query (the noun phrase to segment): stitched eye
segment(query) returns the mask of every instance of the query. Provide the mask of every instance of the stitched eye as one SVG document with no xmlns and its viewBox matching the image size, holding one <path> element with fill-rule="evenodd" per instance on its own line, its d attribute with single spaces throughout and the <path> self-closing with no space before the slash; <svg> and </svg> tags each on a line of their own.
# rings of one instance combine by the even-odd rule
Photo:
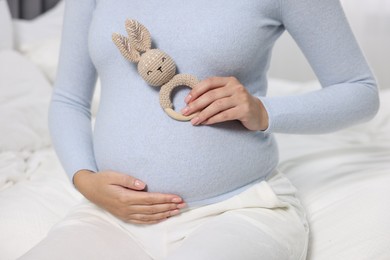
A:
<svg viewBox="0 0 390 260">
<path fill-rule="evenodd" d="M 149 75 L 153 72 L 149 70 L 147 73 L 147 75 Z"/>
<path fill-rule="evenodd" d="M 165 57 L 162 57 L 162 62 L 163 62 L 167 59 Z"/>
</svg>

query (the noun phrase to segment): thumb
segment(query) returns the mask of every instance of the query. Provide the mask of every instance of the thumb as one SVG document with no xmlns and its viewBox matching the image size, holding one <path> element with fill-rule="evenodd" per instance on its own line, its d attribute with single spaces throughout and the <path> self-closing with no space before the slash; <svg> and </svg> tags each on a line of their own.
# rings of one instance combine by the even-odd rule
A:
<svg viewBox="0 0 390 260">
<path fill-rule="evenodd" d="M 143 190 L 146 188 L 146 184 L 140 180 L 129 175 L 119 173 L 115 173 L 111 176 L 115 178 L 113 178 L 113 184 L 119 185 L 130 189 L 137 190 Z"/>
</svg>

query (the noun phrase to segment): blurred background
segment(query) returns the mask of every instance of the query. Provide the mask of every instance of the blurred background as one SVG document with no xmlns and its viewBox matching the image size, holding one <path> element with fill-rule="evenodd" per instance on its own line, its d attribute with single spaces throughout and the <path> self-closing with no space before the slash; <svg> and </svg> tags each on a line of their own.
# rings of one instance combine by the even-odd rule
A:
<svg viewBox="0 0 390 260">
<path fill-rule="evenodd" d="M 381 88 L 390 88 L 390 51 L 388 46 L 390 46 L 390 0 L 341 0 L 346 14 L 357 39 L 364 53 L 376 76 Z M 313 80 L 315 77 L 304 57 L 291 37 L 286 32 L 277 43 L 275 47 L 270 74 L 273 77 L 301 81 Z"/>
<path fill-rule="evenodd" d="M 352 28 L 365 54 L 377 77 L 381 88 L 390 88 L 390 52 L 387 48 L 390 44 L 390 0 L 341 0 L 344 7 Z M 44 43 L 45 47 L 58 48 L 61 25 L 63 3 L 60 3 L 55 10 L 51 10 L 51 14 L 41 17 L 37 17 L 41 14 L 55 7 L 60 0 L 7 0 L 13 18 L 24 19 L 30 20 L 29 22 L 17 21 L 14 24 L 14 37 L 16 49 L 25 52 L 32 47 L 32 44 Z M 270 77 L 296 81 L 305 81 L 314 80 L 315 77 L 304 57 L 288 33 L 285 33 L 277 43 L 274 50 L 270 73 Z M 47 41 L 52 41 L 49 47 Z M 55 71 L 45 72 L 53 74 Z M 28 31 L 31 27 L 35 30 Z M 35 36 L 31 36 L 34 32 Z M 37 38 L 41 38 L 38 42 Z M 46 68 L 46 70 L 54 68 Z"/>
<path fill-rule="evenodd" d="M 55 6 L 60 0 L 7 0 L 11 14 L 13 18 L 30 19 L 32 19 Z"/>
</svg>

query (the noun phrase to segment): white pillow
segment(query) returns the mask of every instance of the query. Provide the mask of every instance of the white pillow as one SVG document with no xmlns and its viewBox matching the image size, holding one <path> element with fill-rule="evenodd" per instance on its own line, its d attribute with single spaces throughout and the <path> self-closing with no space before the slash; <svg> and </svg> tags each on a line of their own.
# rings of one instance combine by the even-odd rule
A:
<svg viewBox="0 0 390 260">
<path fill-rule="evenodd" d="M 54 8 L 42 15 L 30 21 L 22 20 L 14 20 L 15 42 L 16 49 L 37 65 L 51 82 L 54 82 L 56 74 L 57 66 L 59 55 L 64 9 L 65 2 L 61 0 Z"/>
<path fill-rule="evenodd" d="M 41 43 L 26 45 L 22 45 L 19 50 L 22 54 L 36 65 L 38 66 L 40 70 L 44 73 L 45 77 L 53 84 L 56 76 L 59 57 L 60 45 L 60 38 L 50 38 L 48 39 L 42 39 Z"/>
<path fill-rule="evenodd" d="M 6 0 L 0 0 L 0 50 L 5 49 L 12 49 L 13 47 L 13 27 L 11 17 L 9 10 L 8 5 Z"/>
<path fill-rule="evenodd" d="M 36 66 L 15 51 L 11 50 L 0 51 L 0 134 L 0 151 L 12 151 L 33 150 L 50 145 L 50 141 L 47 124 L 47 115 L 51 91 L 51 86 Z"/>
</svg>

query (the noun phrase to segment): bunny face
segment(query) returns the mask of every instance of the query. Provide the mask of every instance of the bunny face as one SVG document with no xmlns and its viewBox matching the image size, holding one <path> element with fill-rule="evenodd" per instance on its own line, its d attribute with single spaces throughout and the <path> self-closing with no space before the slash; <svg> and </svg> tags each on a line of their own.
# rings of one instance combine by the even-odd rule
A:
<svg viewBox="0 0 390 260">
<path fill-rule="evenodd" d="M 142 54 L 139 61 L 138 66 L 138 71 L 142 78 L 149 84 L 153 86 L 161 86 L 171 80 L 176 73 L 176 66 L 172 58 L 162 51 L 158 49 L 151 49 Z"/>
</svg>

